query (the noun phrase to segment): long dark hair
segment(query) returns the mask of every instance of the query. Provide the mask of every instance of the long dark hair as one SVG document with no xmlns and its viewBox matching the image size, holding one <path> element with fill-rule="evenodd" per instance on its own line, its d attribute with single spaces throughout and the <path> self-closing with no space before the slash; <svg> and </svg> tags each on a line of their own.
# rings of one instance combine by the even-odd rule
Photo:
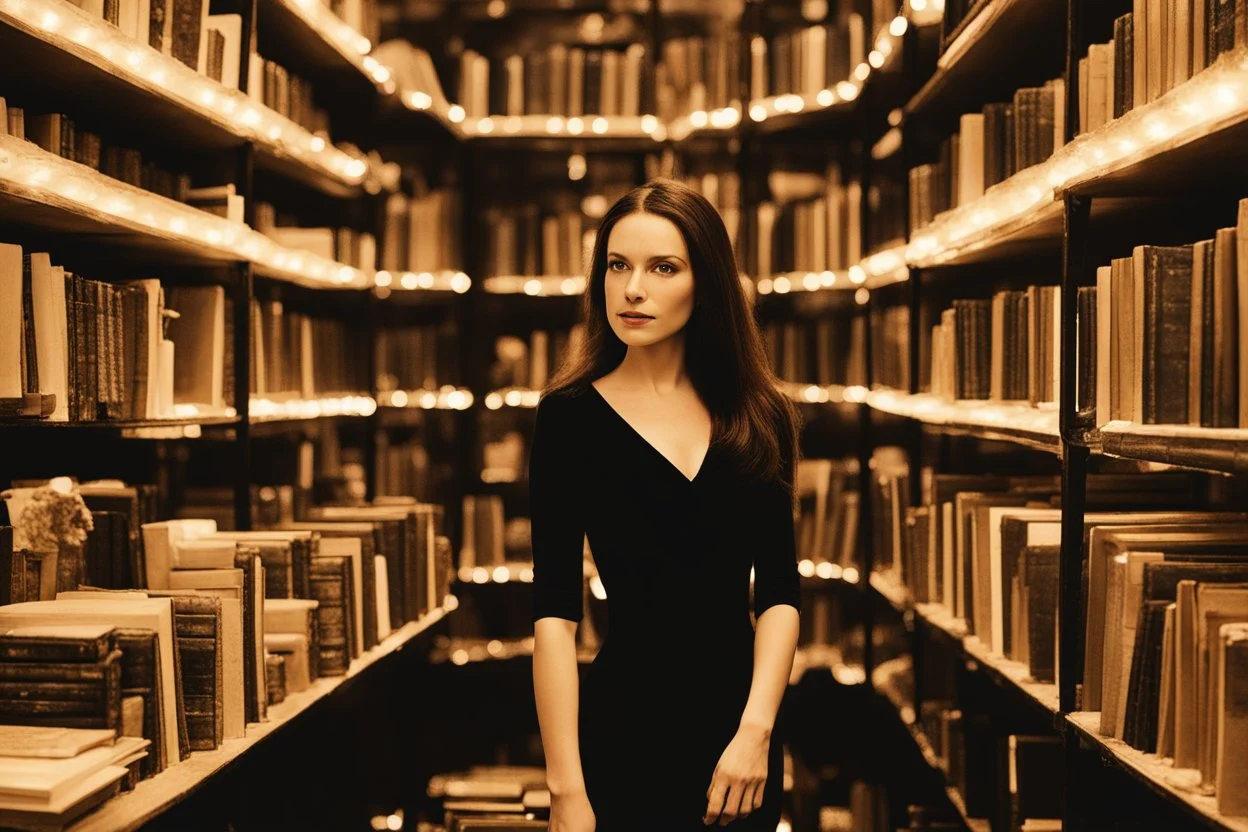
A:
<svg viewBox="0 0 1248 832">
<path fill-rule="evenodd" d="M 649 213 L 668 219 L 680 230 L 689 251 L 694 279 L 694 309 L 683 331 L 685 339 L 685 370 L 713 419 L 712 443 L 728 451 L 746 470 L 792 490 L 797 449 L 796 409 L 776 388 L 776 380 L 766 359 L 762 338 L 736 269 L 732 244 L 720 215 L 706 197 L 674 180 L 656 178 L 620 197 L 604 216 L 596 236 L 584 306 L 585 337 L 579 349 L 566 360 L 544 390 L 544 395 L 584 392 L 591 382 L 618 367 L 628 350 L 607 323 L 604 285 L 610 232 L 623 217 L 636 213 Z"/>
</svg>

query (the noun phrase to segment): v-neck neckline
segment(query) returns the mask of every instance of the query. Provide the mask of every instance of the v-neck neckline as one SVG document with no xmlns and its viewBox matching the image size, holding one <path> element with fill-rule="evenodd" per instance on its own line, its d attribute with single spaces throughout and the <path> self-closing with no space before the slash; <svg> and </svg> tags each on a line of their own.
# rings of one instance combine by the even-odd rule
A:
<svg viewBox="0 0 1248 832">
<path fill-rule="evenodd" d="M 692 478 L 688 477 L 682 469 L 678 466 L 633 426 L 607 399 L 592 382 L 588 385 L 595 395 L 618 420 L 639 440 L 664 462 L 687 483 L 691 485 L 695 483 L 706 468 L 714 445 L 714 434 L 699 465 Z"/>
</svg>

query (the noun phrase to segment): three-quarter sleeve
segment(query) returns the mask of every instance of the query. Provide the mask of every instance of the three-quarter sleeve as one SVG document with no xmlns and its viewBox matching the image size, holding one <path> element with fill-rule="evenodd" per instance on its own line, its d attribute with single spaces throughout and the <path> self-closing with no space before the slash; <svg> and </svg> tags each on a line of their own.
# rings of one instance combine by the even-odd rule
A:
<svg viewBox="0 0 1248 832">
<path fill-rule="evenodd" d="M 801 608 L 800 578 L 797 567 L 796 536 L 791 497 L 787 489 L 775 482 L 767 484 L 760 489 L 757 519 L 752 542 L 754 553 L 754 573 L 753 606 L 756 619 L 768 608 L 781 604 L 791 605 L 800 612 Z"/>
<path fill-rule="evenodd" d="M 529 482 L 531 533 L 533 560 L 533 622 L 545 617 L 555 617 L 577 622 L 582 619 L 583 557 L 585 526 L 575 455 L 575 437 L 579 434 L 568 410 L 571 400 L 549 396 L 539 402 L 529 460 Z"/>
</svg>

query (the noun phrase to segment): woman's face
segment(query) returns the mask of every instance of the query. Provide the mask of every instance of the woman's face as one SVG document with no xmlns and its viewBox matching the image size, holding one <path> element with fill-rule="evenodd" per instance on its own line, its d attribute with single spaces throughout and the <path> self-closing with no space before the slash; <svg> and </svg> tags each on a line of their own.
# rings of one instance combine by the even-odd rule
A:
<svg viewBox="0 0 1248 832">
<path fill-rule="evenodd" d="M 677 227 L 668 219 L 650 213 L 633 213 L 622 218 L 611 230 L 607 246 L 607 267 L 604 284 L 606 312 L 610 326 L 617 337 L 628 346 L 642 347 L 657 343 L 681 331 L 691 316 L 694 303 L 694 279 L 684 238 Z"/>
</svg>

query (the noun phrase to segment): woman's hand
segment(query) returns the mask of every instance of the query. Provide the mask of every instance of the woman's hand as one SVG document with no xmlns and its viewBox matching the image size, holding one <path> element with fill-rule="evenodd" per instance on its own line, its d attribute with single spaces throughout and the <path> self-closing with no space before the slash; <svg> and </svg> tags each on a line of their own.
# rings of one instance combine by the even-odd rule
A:
<svg viewBox="0 0 1248 832">
<path fill-rule="evenodd" d="M 552 793 L 549 832 L 594 832 L 596 825 L 596 818 L 585 790 L 582 789 L 566 793 L 556 794 Z"/>
<path fill-rule="evenodd" d="M 708 794 L 708 807 L 703 822 L 709 825 L 717 821 L 724 826 L 762 806 L 764 788 L 768 774 L 768 755 L 770 743 L 770 732 L 760 728 L 742 725 L 722 754 L 714 772 Z"/>
</svg>

